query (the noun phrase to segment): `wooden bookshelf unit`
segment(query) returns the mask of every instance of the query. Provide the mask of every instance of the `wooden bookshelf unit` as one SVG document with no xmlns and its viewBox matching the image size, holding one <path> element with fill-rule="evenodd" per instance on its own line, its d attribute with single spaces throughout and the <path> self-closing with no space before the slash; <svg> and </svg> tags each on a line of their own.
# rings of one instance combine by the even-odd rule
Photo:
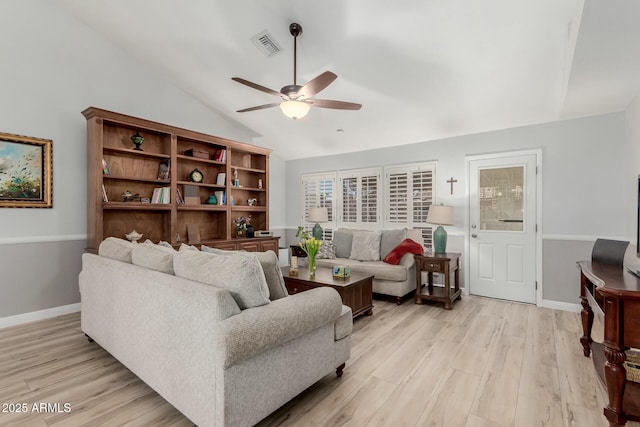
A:
<svg viewBox="0 0 640 427">
<path fill-rule="evenodd" d="M 251 216 L 251 225 L 257 230 L 269 230 L 269 155 L 272 150 L 126 115 L 91 107 L 82 112 L 87 121 L 87 250 L 96 251 L 101 241 L 108 236 L 123 237 L 133 230 L 143 234 L 143 240 L 150 239 L 156 243 L 162 240 L 178 247 L 182 242 L 189 243 L 188 226 L 197 223 L 201 244 L 227 249 L 262 250 L 271 249 L 278 253 L 278 237 L 236 238 L 234 219 Z M 168 203 L 152 203 L 154 189 L 165 187 L 169 194 Z M 194 204 L 183 204 L 179 199 L 179 194 L 184 198 L 185 185 L 195 189 Z M 169 179 L 161 179 L 160 165 L 169 163 Z M 138 150 L 131 139 L 136 133 L 145 139 Z M 191 182 L 192 172 L 197 169 L 203 176 L 202 182 Z M 208 204 L 211 195 L 217 197 L 219 204 Z M 133 201 L 125 201 L 123 195 L 127 192 L 131 193 Z"/>
</svg>

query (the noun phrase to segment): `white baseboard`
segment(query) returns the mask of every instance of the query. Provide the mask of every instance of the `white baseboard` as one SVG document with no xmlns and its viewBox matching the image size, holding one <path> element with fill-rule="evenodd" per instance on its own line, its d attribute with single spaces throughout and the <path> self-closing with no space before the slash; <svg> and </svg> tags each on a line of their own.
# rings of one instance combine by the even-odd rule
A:
<svg viewBox="0 0 640 427">
<path fill-rule="evenodd" d="M 80 311 L 81 303 L 76 303 L 63 306 L 55 307 L 38 311 L 0 318 L 0 328 L 4 328 L 18 325 L 31 322 L 50 318 Z"/>
<path fill-rule="evenodd" d="M 570 303 L 558 301 L 548 300 L 542 300 L 542 307 L 545 308 L 555 309 L 565 311 L 573 312 L 577 313 L 581 311 L 582 308 L 580 304 L 576 303 Z"/>
</svg>

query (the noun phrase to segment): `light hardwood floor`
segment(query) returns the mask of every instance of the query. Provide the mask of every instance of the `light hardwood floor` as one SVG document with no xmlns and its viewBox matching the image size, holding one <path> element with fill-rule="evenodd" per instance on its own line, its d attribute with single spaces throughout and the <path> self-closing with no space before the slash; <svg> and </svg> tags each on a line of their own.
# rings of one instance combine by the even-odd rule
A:
<svg viewBox="0 0 640 427">
<path fill-rule="evenodd" d="M 414 305 L 410 301 L 400 306 L 384 301 L 374 301 L 374 316 L 355 319 L 352 341 L 352 354 L 341 380 L 330 374 L 261 422 L 260 426 L 461 426 L 465 427 L 532 426 L 608 426 L 601 410 L 605 403 L 605 391 L 598 381 L 591 360 L 583 357 L 579 340 L 581 329 L 578 314 L 477 297 L 464 297 L 449 312 L 436 305 Z M 0 425 L 33 426 L 157 426 L 191 426 L 189 421 L 95 343 L 89 343 L 80 331 L 78 313 L 0 330 L 0 404 L 27 403 L 28 413 L 0 413 Z M 33 403 L 61 404 L 60 411 L 32 412 Z M 64 403 L 70 403 L 70 412 L 64 412 Z M 631 427 L 639 427 L 640 423 L 627 423 Z"/>
</svg>

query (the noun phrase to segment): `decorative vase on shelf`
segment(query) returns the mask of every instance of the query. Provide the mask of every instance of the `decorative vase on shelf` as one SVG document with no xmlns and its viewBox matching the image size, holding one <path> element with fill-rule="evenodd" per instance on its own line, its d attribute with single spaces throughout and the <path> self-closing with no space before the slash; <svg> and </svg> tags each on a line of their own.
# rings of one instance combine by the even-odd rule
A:
<svg viewBox="0 0 640 427">
<path fill-rule="evenodd" d="M 139 132 L 135 132 L 137 133 L 131 137 L 131 139 L 135 146 L 134 150 L 143 151 L 141 147 L 144 141 L 144 137 L 139 134 Z"/>
</svg>

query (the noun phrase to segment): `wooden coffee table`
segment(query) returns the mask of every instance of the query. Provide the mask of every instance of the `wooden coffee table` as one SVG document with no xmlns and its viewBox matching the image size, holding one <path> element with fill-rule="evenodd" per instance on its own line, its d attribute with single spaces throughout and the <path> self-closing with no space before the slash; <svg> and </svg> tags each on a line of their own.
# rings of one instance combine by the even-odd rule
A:
<svg viewBox="0 0 640 427">
<path fill-rule="evenodd" d="M 328 286 L 337 290 L 341 297 L 344 305 L 351 307 L 354 318 L 362 314 L 372 315 L 372 285 L 373 275 L 362 273 L 351 272 L 350 277 L 346 279 L 338 279 L 333 277 L 331 268 L 319 268 L 316 272 L 315 277 L 311 278 L 308 269 L 301 268 L 298 272 L 298 276 L 289 276 L 289 267 L 283 267 L 282 271 L 285 283 L 289 294 L 294 294 L 315 288 L 324 286 Z"/>
</svg>

